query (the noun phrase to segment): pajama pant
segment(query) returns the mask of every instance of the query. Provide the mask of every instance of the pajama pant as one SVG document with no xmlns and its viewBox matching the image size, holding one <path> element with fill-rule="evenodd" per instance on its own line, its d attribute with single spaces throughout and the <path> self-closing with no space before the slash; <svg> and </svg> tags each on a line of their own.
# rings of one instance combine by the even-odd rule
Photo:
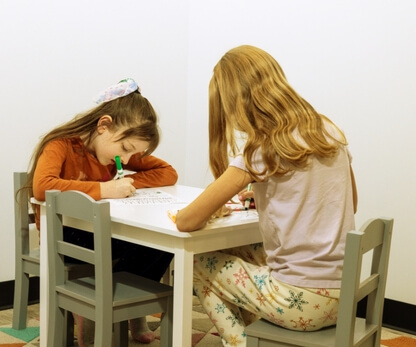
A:
<svg viewBox="0 0 416 347">
<path fill-rule="evenodd" d="M 202 305 L 219 332 L 224 346 L 246 346 L 246 337 L 244 327 L 259 318 L 263 318 L 275 324 L 292 330 L 311 331 L 336 324 L 340 289 L 308 288 L 297 287 L 279 281 L 271 276 L 271 271 L 264 261 L 266 256 L 261 243 L 226 250 L 195 255 L 194 264 L 194 289 Z"/>
</svg>

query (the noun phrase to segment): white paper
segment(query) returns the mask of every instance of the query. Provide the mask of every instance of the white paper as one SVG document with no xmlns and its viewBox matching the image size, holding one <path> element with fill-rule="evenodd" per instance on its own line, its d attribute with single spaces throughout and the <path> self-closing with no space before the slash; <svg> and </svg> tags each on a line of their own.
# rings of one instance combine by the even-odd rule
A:
<svg viewBox="0 0 416 347">
<path fill-rule="evenodd" d="M 141 189 L 136 191 L 135 195 L 131 197 L 120 199 L 108 199 L 111 204 L 120 205 L 151 205 L 172 204 L 181 202 L 175 197 L 167 193 L 160 190 L 149 189 L 149 190 L 145 189 Z"/>
</svg>

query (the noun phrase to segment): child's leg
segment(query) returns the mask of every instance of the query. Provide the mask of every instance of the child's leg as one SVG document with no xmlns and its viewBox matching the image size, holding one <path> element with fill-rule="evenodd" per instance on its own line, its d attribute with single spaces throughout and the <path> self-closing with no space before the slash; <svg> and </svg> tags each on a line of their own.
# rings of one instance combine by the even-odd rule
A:
<svg viewBox="0 0 416 347">
<path fill-rule="evenodd" d="M 239 257 L 221 252 L 212 252 L 195 256 L 194 277 L 194 288 L 204 308 L 217 328 L 220 334 L 224 345 L 239 346 L 246 346 L 246 340 L 244 329 L 247 320 L 253 320 L 256 314 L 278 325 L 297 330 L 315 330 L 325 326 L 335 324 L 336 314 L 338 305 L 337 296 L 340 290 L 320 290 L 306 289 L 292 286 L 279 282 L 272 277 L 268 266 L 260 266 L 253 264 L 262 260 L 262 249 L 245 248 L 226 250 L 230 253 L 242 255 L 248 262 Z M 244 311 L 252 312 L 252 317 Z"/>
<path fill-rule="evenodd" d="M 73 314 L 74 318 L 74 322 L 76 323 L 77 327 L 77 338 L 78 346 L 81 347 L 88 347 L 88 346 L 93 344 L 94 342 L 95 326 L 95 322 L 84 317 L 80 316 L 76 314 Z"/>
<path fill-rule="evenodd" d="M 146 317 L 143 317 L 139 318 L 133 319 L 129 321 L 129 326 L 131 334 L 133 339 L 141 343 L 146 344 L 150 343 L 155 339 L 155 335 L 153 331 L 148 328 Z"/>
<path fill-rule="evenodd" d="M 221 337 L 224 346 L 246 346 L 244 330 L 245 325 L 250 323 L 258 318 L 257 311 L 251 312 L 244 309 L 244 304 L 248 299 L 246 295 L 239 296 L 237 286 L 239 285 L 245 288 L 247 280 L 242 264 L 248 267 L 256 268 L 265 263 L 265 255 L 261 244 L 255 244 L 236 248 L 228 249 L 221 252 L 215 252 L 197 255 L 195 256 L 194 275 L 194 289 L 204 308 L 216 327 Z"/>
<path fill-rule="evenodd" d="M 116 239 L 112 239 L 112 247 L 113 259 L 118 259 L 117 263 L 114 267 L 113 272 L 125 271 L 156 281 L 160 281 L 170 264 L 173 258 L 173 254 L 159 250 Z"/>
<path fill-rule="evenodd" d="M 264 252 L 263 243 L 255 243 L 257 244 L 252 244 L 244 246 L 227 249 L 220 251 L 224 253 L 240 258 L 246 262 L 249 263 L 260 266 L 266 265 L 266 253 Z"/>
</svg>

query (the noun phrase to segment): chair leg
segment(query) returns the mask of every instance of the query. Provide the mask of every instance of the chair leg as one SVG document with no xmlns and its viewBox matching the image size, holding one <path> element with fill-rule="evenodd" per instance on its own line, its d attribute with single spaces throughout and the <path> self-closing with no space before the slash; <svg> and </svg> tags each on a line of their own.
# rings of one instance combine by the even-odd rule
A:
<svg viewBox="0 0 416 347">
<path fill-rule="evenodd" d="M 113 340 L 114 342 L 113 347 L 128 347 L 129 340 L 128 335 L 128 321 L 124 321 L 120 322 L 114 323 L 114 333 Z"/>
<path fill-rule="evenodd" d="M 104 314 L 99 317 L 96 316 L 95 324 L 94 345 L 97 346 L 107 346 L 109 341 L 112 341 L 113 333 L 113 329 L 112 314 L 108 315 Z"/>
<path fill-rule="evenodd" d="M 48 321 L 47 346 L 62 347 L 67 346 L 66 335 L 64 334 L 65 330 L 65 314 L 66 314 L 65 310 L 59 307 L 55 307 L 55 309 L 49 311 Z"/>
<path fill-rule="evenodd" d="M 26 328 L 27 312 L 28 301 L 29 285 L 29 275 L 25 273 L 16 271 L 16 273 L 20 274 L 16 276 L 15 281 L 14 295 L 13 314 L 13 320 L 12 325 L 13 329 L 20 330 Z"/>
</svg>

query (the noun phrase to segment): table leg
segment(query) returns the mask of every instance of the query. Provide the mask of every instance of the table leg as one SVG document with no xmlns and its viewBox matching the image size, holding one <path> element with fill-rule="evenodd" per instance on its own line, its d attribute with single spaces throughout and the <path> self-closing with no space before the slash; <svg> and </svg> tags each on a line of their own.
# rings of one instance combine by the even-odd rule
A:
<svg viewBox="0 0 416 347">
<path fill-rule="evenodd" d="M 191 347 L 192 337 L 192 304 L 193 298 L 192 294 L 193 288 L 193 252 L 184 248 L 175 250 L 174 267 L 174 301 L 173 324 L 173 347 Z"/>
</svg>

